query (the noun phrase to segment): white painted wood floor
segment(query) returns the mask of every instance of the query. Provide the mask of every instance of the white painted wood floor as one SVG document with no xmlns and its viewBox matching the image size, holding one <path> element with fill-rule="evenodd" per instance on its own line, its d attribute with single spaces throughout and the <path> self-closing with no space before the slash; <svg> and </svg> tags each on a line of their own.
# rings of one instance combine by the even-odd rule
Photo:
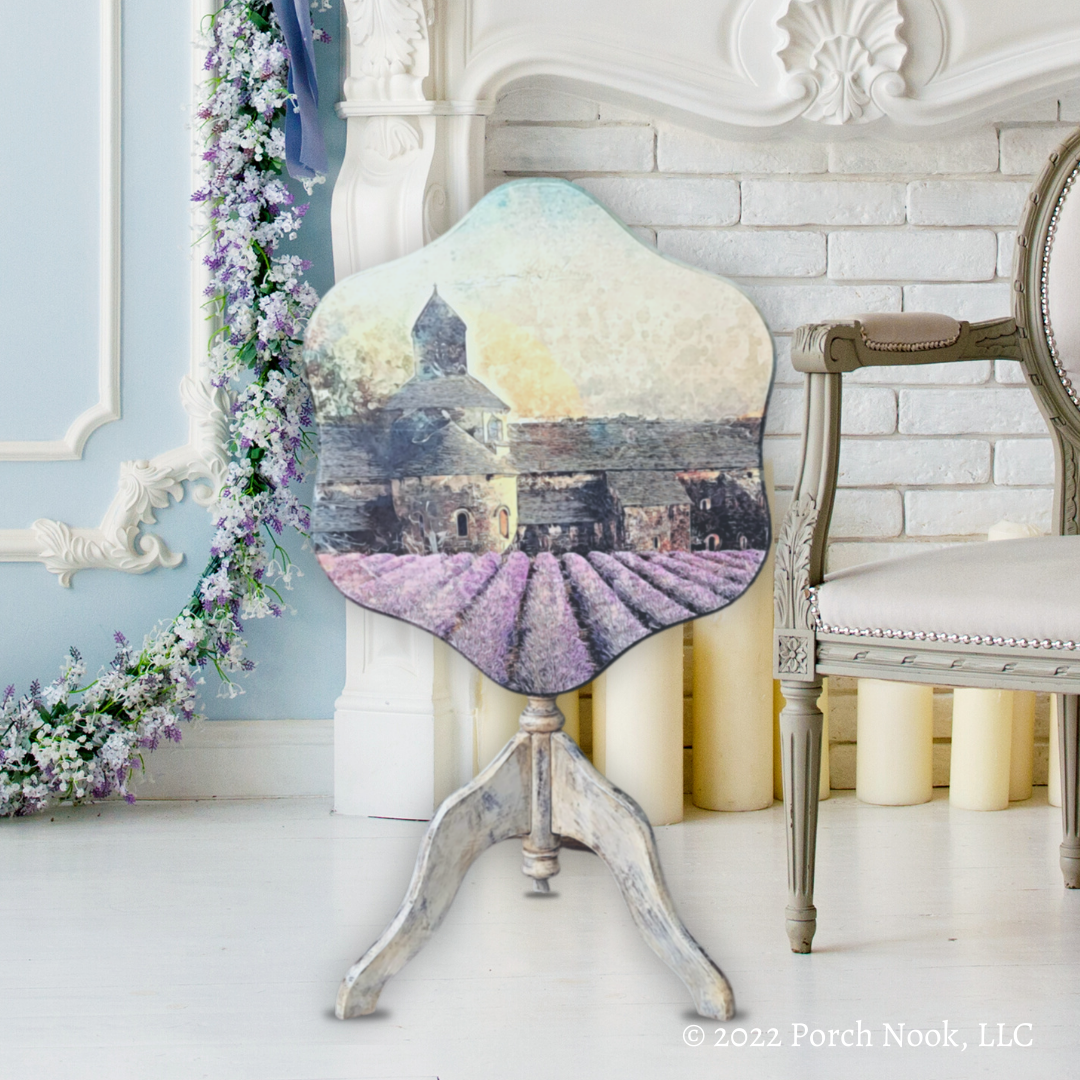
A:
<svg viewBox="0 0 1080 1080">
<path fill-rule="evenodd" d="M 603 864 L 588 852 L 568 851 L 550 897 L 529 894 L 516 842 L 491 850 L 473 867 L 444 926 L 420 955 L 387 985 L 376 1015 L 342 1023 L 331 1015 L 338 980 L 393 915 L 409 878 L 422 823 L 331 816 L 326 800 L 111 804 L 0 824 L 0 1076 L 5 1080 L 363 1080 L 432 1077 L 448 1080 L 739 1078 L 1075 1078 L 1080 1072 L 1080 893 L 1065 893 L 1057 867 L 1060 816 L 1039 788 L 1034 799 L 997 814 L 952 810 L 941 792 L 922 807 L 871 808 L 842 793 L 822 805 L 818 868 L 819 929 L 812 956 L 791 955 L 784 932 L 785 872 L 781 808 L 741 815 L 690 811 L 686 823 L 656 830 L 668 882 L 684 920 L 734 984 L 739 1013 L 725 1028 L 728 1044 L 762 1028 L 765 1047 L 716 1046 L 718 1024 L 696 1018 L 684 988 L 643 945 Z M 885 1023 L 935 1034 L 946 1024 L 956 1048 L 883 1045 Z M 835 1033 L 832 1046 L 793 1045 L 795 1024 Z M 979 1047 L 1023 1025 L 1016 1033 L 1029 1047 Z M 873 1046 L 838 1045 L 860 1021 Z M 705 1044 L 687 1046 L 683 1031 L 698 1023 Z"/>
</svg>

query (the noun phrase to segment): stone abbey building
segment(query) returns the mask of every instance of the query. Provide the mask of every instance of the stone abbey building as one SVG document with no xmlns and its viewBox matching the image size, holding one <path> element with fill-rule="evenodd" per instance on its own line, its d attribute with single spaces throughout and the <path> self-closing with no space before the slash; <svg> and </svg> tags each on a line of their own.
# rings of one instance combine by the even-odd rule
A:
<svg viewBox="0 0 1080 1080">
<path fill-rule="evenodd" d="M 430 554 L 520 549 L 529 554 L 624 550 L 694 550 L 767 546 L 767 518 L 759 473 L 759 419 L 708 422 L 664 421 L 627 417 L 510 423 L 510 407 L 468 371 L 465 323 L 435 290 L 412 328 L 415 371 L 374 416 L 362 422 L 323 427 L 313 526 L 319 550 Z"/>
</svg>

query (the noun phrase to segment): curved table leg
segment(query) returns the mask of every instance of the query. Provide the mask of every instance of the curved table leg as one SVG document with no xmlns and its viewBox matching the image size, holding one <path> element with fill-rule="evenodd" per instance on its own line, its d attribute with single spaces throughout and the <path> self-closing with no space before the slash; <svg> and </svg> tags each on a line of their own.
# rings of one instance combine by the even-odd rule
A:
<svg viewBox="0 0 1080 1080">
<path fill-rule="evenodd" d="M 735 1013 L 733 992 L 726 978 L 686 929 L 675 910 L 663 878 L 652 829 L 642 809 L 627 795 L 615 787 L 589 763 L 575 743 L 562 733 L 552 734 L 552 832 L 578 840 L 592 849 L 607 863 L 638 927 L 649 946 L 679 976 L 690 991 L 699 1014 L 707 1018 L 730 1019 Z"/>
<path fill-rule="evenodd" d="M 484 770 L 469 784 L 446 799 L 435 814 L 424 837 L 409 890 L 395 918 L 371 948 L 348 970 L 337 995 L 336 1014 L 341 1020 L 373 1012 L 383 985 L 420 950 L 445 916 L 470 865 L 486 849 L 502 840 L 530 833 L 530 782 L 531 770 L 529 736 L 519 732 Z"/>
</svg>

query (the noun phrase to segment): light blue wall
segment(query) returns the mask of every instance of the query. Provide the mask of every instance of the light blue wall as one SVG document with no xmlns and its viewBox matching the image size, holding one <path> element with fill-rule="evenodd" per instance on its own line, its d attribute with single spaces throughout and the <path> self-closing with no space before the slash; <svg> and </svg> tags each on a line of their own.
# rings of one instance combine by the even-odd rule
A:
<svg viewBox="0 0 1080 1080">
<path fill-rule="evenodd" d="M 80 462 L 0 462 L 0 528 L 26 528 L 39 516 L 96 527 L 116 489 L 119 461 L 153 457 L 186 441 L 186 421 L 176 390 L 189 365 L 190 178 L 190 13 L 185 1 L 127 0 L 123 3 L 123 214 L 122 420 L 95 431 Z M 8 82 L 24 95 L 7 112 L 19 124 L 18 137 L 0 141 L 0 176 L 9 205 L 9 228 L 0 287 L 6 328 L 0 354 L 0 438 L 55 438 L 94 397 L 96 324 L 96 280 L 86 288 L 96 257 L 97 164 L 96 160 L 97 0 L 41 0 L 15 7 L 25 48 Z M 207 512 L 189 499 L 158 514 L 157 532 L 186 557 L 182 566 L 137 577 L 111 571 L 81 571 L 67 590 L 39 564 L 0 563 L 0 687 L 12 682 L 21 693 L 34 678 L 52 679 L 69 644 L 79 647 L 93 670 L 112 656 L 112 631 L 119 629 L 134 642 L 182 608 L 206 559 L 211 530 Z M 250 655 L 260 666 L 243 684 L 247 693 L 231 701 L 217 698 L 216 676 L 208 676 L 202 709 L 213 718 L 329 717 L 344 680 L 344 603 L 295 536 L 286 543 L 305 575 L 287 598 L 298 614 L 249 624 Z M 317 46 L 324 127 L 328 140 L 332 174 L 314 195 L 296 250 L 315 263 L 309 278 L 321 292 L 332 283 L 329 213 L 333 181 L 344 150 L 344 124 L 332 112 L 340 89 L 337 9 L 316 16 L 335 38 L 334 45 Z"/>
</svg>

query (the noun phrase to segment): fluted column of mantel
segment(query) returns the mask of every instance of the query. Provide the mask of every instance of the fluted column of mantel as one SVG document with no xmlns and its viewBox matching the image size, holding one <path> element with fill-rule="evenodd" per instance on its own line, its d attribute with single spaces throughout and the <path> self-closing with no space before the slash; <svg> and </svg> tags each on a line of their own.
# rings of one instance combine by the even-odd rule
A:
<svg viewBox="0 0 1080 1080">
<path fill-rule="evenodd" d="M 416 0 L 343 0 L 347 24 L 347 71 L 338 113 L 347 122 L 346 154 L 333 192 L 331 221 L 335 275 L 339 278 L 408 254 L 440 234 L 482 194 L 483 108 L 479 103 L 441 101 L 441 76 L 431 59 L 440 55 L 442 5 Z M 335 808 L 338 813 L 428 818 L 440 798 L 469 778 L 472 762 L 473 716 L 478 676 L 468 663 L 450 649 L 437 653 L 433 638 L 426 632 L 347 603 L 346 638 L 346 683 L 335 710 Z"/>
</svg>

